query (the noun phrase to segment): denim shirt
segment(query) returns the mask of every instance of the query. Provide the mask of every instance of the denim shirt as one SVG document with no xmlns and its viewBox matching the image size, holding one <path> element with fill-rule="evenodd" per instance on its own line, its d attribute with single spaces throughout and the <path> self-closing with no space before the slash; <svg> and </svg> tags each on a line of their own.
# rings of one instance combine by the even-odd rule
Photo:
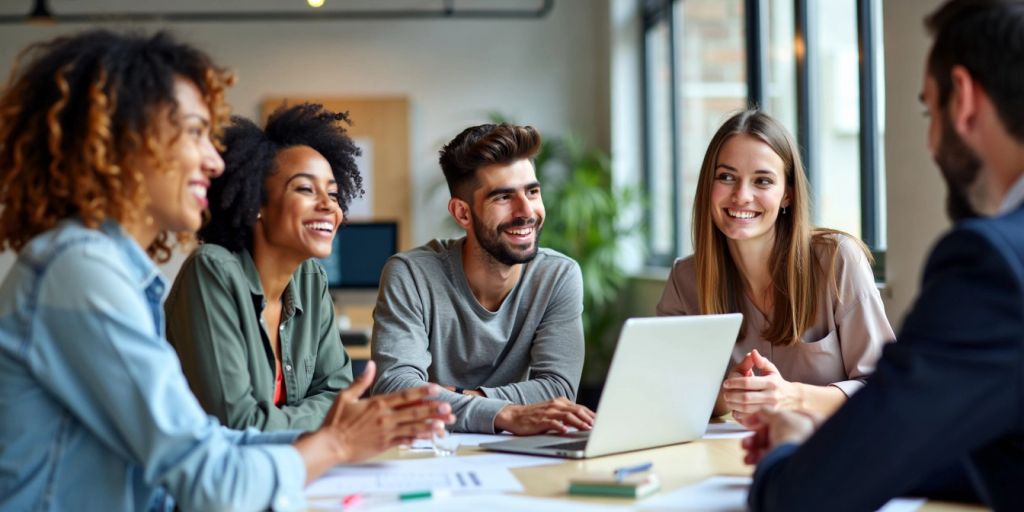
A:
<svg viewBox="0 0 1024 512">
<path fill-rule="evenodd" d="M 76 219 L 66 219 L 53 229 L 32 239 L 22 250 L 0 289 L 0 510 L 167 510 L 176 503 L 184 510 L 215 509 L 248 510 L 303 507 L 304 463 L 291 444 L 297 432 L 260 433 L 254 429 L 233 432 L 206 415 L 189 389 L 176 354 L 164 338 L 162 302 L 167 285 L 142 248 L 111 220 L 96 229 L 87 229 Z"/>
</svg>

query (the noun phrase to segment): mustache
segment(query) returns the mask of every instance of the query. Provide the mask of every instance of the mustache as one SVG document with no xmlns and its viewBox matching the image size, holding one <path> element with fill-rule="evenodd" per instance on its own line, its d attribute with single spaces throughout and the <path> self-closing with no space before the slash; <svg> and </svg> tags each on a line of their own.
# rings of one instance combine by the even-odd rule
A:
<svg viewBox="0 0 1024 512">
<path fill-rule="evenodd" d="M 531 226 L 539 226 L 542 222 L 544 218 L 536 217 L 530 218 L 517 218 L 505 223 L 499 224 L 498 231 L 503 231 L 512 228 Z"/>
</svg>

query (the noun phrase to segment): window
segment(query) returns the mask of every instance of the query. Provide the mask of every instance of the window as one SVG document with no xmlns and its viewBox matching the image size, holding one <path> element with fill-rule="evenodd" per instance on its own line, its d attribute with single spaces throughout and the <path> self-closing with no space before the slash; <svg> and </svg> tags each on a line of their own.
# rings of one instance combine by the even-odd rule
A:
<svg viewBox="0 0 1024 512">
<path fill-rule="evenodd" d="M 778 119 L 798 138 L 811 184 L 812 218 L 815 224 L 844 230 L 862 238 L 882 261 L 884 257 L 884 191 L 881 152 L 884 127 L 882 123 L 880 25 L 878 0 L 650 0 L 645 3 L 645 64 L 648 218 L 650 225 L 650 264 L 663 265 L 692 252 L 690 227 L 693 198 L 701 162 L 711 136 L 727 115 L 748 105 L 759 105 Z"/>
</svg>

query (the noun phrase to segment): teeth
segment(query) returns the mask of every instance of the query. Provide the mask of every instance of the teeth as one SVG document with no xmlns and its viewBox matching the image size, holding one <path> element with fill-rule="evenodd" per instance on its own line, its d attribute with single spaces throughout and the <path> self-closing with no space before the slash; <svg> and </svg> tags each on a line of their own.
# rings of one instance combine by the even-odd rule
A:
<svg viewBox="0 0 1024 512">
<path fill-rule="evenodd" d="M 333 225 L 327 222 L 310 222 L 303 225 L 307 228 L 312 229 L 320 231 L 331 232 L 333 231 Z"/>
<path fill-rule="evenodd" d="M 188 186 L 188 190 L 195 196 L 201 198 L 206 198 L 207 194 L 207 189 L 204 185 L 194 184 Z"/>
<path fill-rule="evenodd" d="M 742 219 L 749 219 L 754 218 L 757 214 L 756 212 L 748 211 L 742 211 L 727 209 L 727 213 L 732 217 Z"/>
<path fill-rule="evenodd" d="M 530 228 L 526 228 L 528 229 L 511 230 L 507 230 L 507 232 L 513 235 L 518 236 L 526 236 L 532 233 L 534 229 Z"/>
</svg>

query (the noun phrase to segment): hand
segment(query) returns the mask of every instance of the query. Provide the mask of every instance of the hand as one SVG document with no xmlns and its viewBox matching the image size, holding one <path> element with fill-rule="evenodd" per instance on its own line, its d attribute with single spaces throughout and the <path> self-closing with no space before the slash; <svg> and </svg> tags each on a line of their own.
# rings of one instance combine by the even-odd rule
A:
<svg viewBox="0 0 1024 512">
<path fill-rule="evenodd" d="M 295 444 L 307 465 L 307 478 L 311 479 L 330 466 L 364 460 L 400 444 L 407 444 L 418 438 L 426 438 L 443 430 L 443 423 L 453 423 L 454 419 L 449 403 L 433 401 L 427 398 L 437 394 L 438 387 L 434 384 L 362 400 L 358 399 L 372 384 L 375 373 L 375 364 L 371 361 L 362 375 L 347 389 L 339 393 L 318 430 L 300 437 Z"/>
<path fill-rule="evenodd" d="M 748 418 L 748 427 L 754 429 L 754 434 L 741 440 L 741 445 L 745 451 L 744 462 L 748 464 L 757 464 L 766 454 L 779 445 L 789 443 L 802 443 L 814 432 L 823 420 L 823 417 L 803 412 L 791 411 L 762 411 L 751 414 Z"/>
<path fill-rule="evenodd" d="M 495 419 L 495 425 L 496 429 L 510 432 L 517 435 L 529 435 L 550 432 L 567 433 L 570 426 L 582 430 L 592 429 L 595 413 L 588 408 L 574 403 L 563 397 L 559 397 L 554 399 L 529 405 L 508 405 L 499 412 Z"/>
<path fill-rule="evenodd" d="M 802 400 L 799 386 L 784 379 L 774 364 L 754 350 L 750 353 L 729 374 L 723 385 L 723 397 L 725 404 L 733 413 L 735 419 L 746 426 L 750 414 L 763 409 L 772 410 L 787 410 L 800 409 Z M 757 369 L 761 375 L 757 376 L 753 375 L 753 369 Z"/>
</svg>

